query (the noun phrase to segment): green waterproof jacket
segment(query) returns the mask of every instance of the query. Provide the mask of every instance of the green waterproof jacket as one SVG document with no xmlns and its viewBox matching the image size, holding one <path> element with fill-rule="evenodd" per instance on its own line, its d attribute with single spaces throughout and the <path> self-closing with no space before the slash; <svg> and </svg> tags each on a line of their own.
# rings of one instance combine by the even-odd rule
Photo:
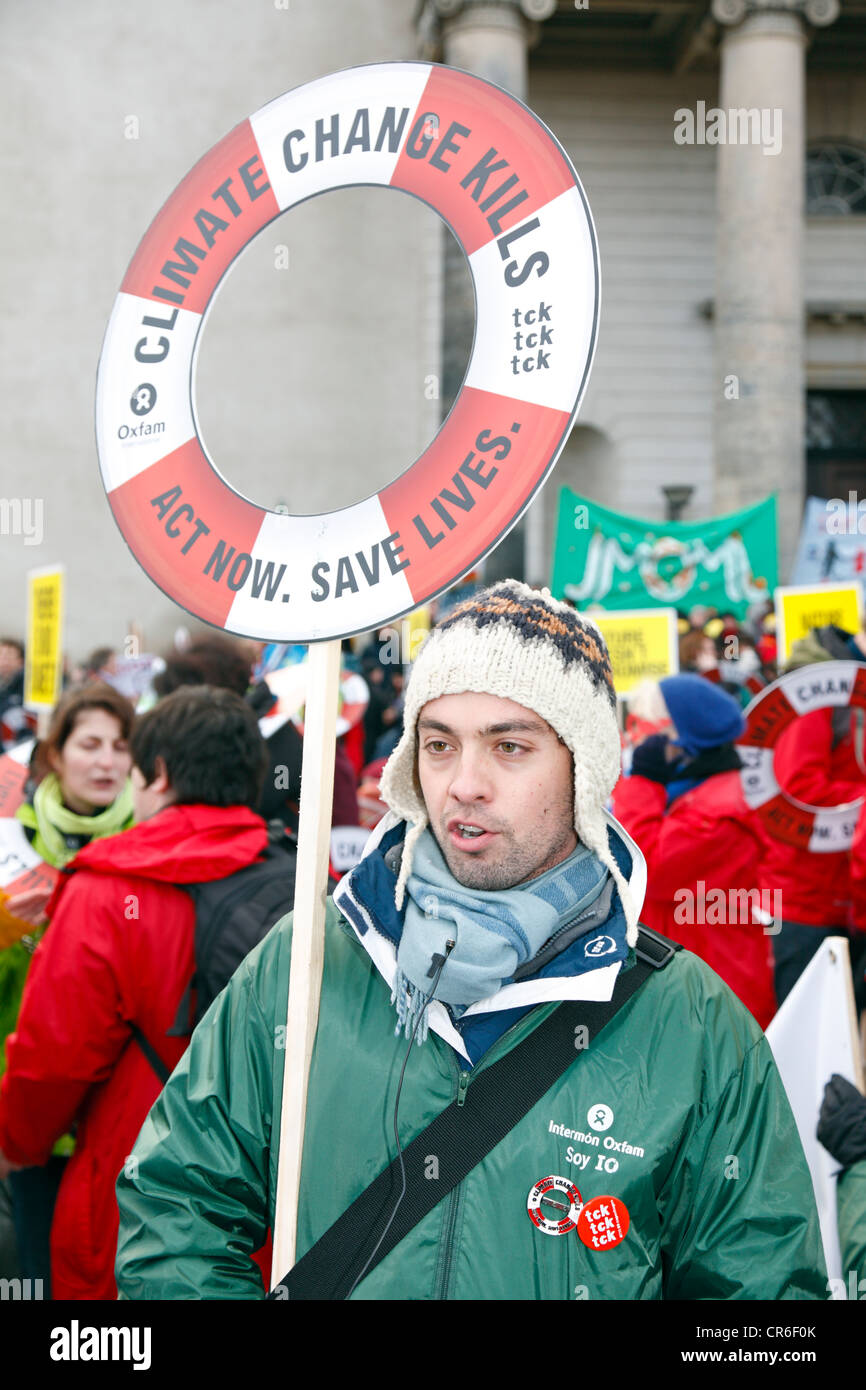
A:
<svg viewBox="0 0 866 1390">
<path fill-rule="evenodd" d="M 828 1285 L 811 1182 L 788 1102 L 763 1033 L 726 985 L 697 958 L 684 951 L 651 977 L 508 1136 L 356 1286 L 354 1299 L 825 1299 Z M 116 1278 L 123 1297 L 139 1299 L 255 1299 L 264 1296 L 258 1271 L 249 1260 L 273 1222 L 292 919 L 287 916 L 247 959 L 212 1006 L 148 1119 L 117 1186 L 121 1216 Z M 376 850 L 340 886 L 328 906 L 323 988 L 309 1087 L 298 1223 L 299 1257 L 395 1156 L 392 1112 L 407 1040 L 396 1036 L 390 993 L 395 948 L 377 924 L 375 895 L 394 882 Z M 527 981 L 525 998 L 539 1001 L 497 1040 L 472 1069 L 432 1018 L 426 1043 L 411 1048 L 400 1100 L 399 1127 L 404 1147 L 483 1070 L 515 1046 L 557 1006 L 556 983 Z M 615 1196 L 629 1213 L 626 1238 L 595 1250 L 575 1231 L 551 1235 L 532 1221 L 527 1206 L 536 1183 L 552 1174 L 576 1185 L 584 1202 Z M 562 981 L 559 997 L 584 997 L 572 982 Z"/>
<path fill-rule="evenodd" d="M 838 1221 L 843 1280 L 848 1298 L 853 1297 L 855 1288 L 858 1301 L 866 1300 L 866 1158 L 854 1164 L 842 1173 L 838 1181 L 837 1198 Z"/>
</svg>

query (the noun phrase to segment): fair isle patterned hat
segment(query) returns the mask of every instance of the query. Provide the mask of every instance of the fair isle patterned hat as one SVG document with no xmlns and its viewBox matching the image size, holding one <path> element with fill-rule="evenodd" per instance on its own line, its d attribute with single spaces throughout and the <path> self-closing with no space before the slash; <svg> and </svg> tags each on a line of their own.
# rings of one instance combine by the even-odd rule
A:
<svg viewBox="0 0 866 1390">
<path fill-rule="evenodd" d="M 628 943 L 633 946 L 637 939 L 637 912 L 627 884 L 610 851 L 603 809 L 620 774 L 621 752 L 610 658 L 602 635 L 592 622 L 549 594 L 513 580 L 504 580 L 462 602 L 432 631 L 413 666 L 406 691 L 403 734 L 385 767 L 381 781 L 381 796 L 392 811 L 409 823 L 396 892 L 396 906 L 402 907 L 415 846 L 429 819 L 416 779 L 416 724 L 423 705 L 444 695 L 470 692 L 494 695 L 516 702 L 545 719 L 572 753 L 574 765 L 574 827 L 582 843 L 592 850 L 610 871 L 618 887 L 628 926 Z"/>
</svg>

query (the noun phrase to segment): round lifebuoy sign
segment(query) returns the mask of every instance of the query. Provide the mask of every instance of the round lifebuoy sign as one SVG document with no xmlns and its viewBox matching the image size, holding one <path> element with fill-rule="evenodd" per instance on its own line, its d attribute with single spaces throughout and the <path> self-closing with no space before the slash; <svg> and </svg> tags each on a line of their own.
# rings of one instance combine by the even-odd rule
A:
<svg viewBox="0 0 866 1390">
<path fill-rule="evenodd" d="M 237 126 L 192 168 L 152 222 L 127 270 L 109 322 L 97 377 L 97 440 L 102 475 L 115 519 L 139 563 L 166 594 L 197 617 L 234 633 L 265 639 L 315 641 L 375 628 L 429 600 L 474 567 L 513 526 L 549 474 L 568 436 L 590 371 L 596 341 L 600 290 L 597 244 L 588 203 L 575 170 L 557 140 L 526 106 L 497 87 L 465 72 L 418 61 L 350 68 L 288 92 Z M 360 503 L 320 515 L 296 516 L 266 510 L 233 489 L 220 475 L 200 439 L 193 398 L 195 353 L 208 307 L 226 272 L 256 234 L 281 213 L 313 196 L 350 185 L 379 185 L 412 194 L 432 207 L 448 225 L 467 256 L 476 298 L 475 336 L 467 372 L 453 408 L 429 447 L 398 478 Z"/>
<path fill-rule="evenodd" d="M 855 661 L 834 661 L 806 666 L 782 675 L 751 702 L 746 711 L 747 729 L 736 745 L 742 761 L 741 783 L 746 803 L 759 814 L 769 835 L 813 853 L 841 852 L 850 848 L 862 804 L 860 800 L 838 807 L 816 807 L 797 801 L 780 787 L 774 772 L 774 751 L 780 735 L 799 717 L 826 708 L 866 708 L 866 665 Z"/>
</svg>

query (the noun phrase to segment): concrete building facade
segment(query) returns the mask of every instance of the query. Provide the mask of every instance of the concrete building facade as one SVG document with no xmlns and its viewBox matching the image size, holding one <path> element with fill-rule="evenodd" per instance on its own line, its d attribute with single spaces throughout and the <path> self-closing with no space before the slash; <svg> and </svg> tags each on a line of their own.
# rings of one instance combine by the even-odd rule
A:
<svg viewBox="0 0 866 1390">
<path fill-rule="evenodd" d="M 596 222 L 602 263 L 602 316 L 597 358 L 579 420 L 545 492 L 488 567 L 547 580 L 558 489 L 564 484 L 620 510 L 656 518 L 664 515 L 664 486 L 692 488 L 685 516 L 702 517 L 779 491 L 782 571 L 792 552 L 806 488 L 866 475 L 866 330 L 866 5 L 853 0 L 838 14 L 832 0 L 591 0 L 584 6 L 553 0 L 258 0 L 159 0 L 120 6 L 106 0 L 38 6 L 10 0 L 0 16 L 6 205 L 2 222 L 3 499 L 41 501 L 41 534 L 16 534 L 7 504 L 0 548 L 3 630 L 22 632 L 27 569 L 61 560 L 68 569 L 67 646 L 76 657 L 98 643 L 120 644 L 133 621 L 157 647 L 187 618 L 140 571 L 113 523 L 97 470 L 92 421 L 95 372 L 105 325 L 128 261 L 155 212 L 191 166 L 233 126 L 281 92 L 344 66 L 420 56 L 469 68 L 522 96 L 565 145 L 584 184 Z M 204 443 L 223 475 L 255 501 L 306 514 L 364 497 L 403 470 L 432 438 L 458 384 L 471 339 L 471 286 L 462 256 L 431 210 L 399 193 L 356 187 L 314 199 L 267 226 L 231 270 L 210 312 L 197 358 L 196 405 Z M 715 143 L 712 111 L 757 110 L 752 140 Z"/>
</svg>

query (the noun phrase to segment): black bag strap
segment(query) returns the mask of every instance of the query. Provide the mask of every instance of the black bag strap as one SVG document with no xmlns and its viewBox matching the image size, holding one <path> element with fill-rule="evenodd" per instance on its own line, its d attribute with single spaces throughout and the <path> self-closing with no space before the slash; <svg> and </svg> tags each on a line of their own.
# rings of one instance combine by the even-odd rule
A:
<svg viewBox="0 0 866 1390">
<path fill-rule="evenodd" d="M 156 1050 L 136 1024 L 131 1024 L 131 1031 L 133 1039 L 137 1043 L 151 1067 L 163 1086 L 168 1080 L 172 1072 Z"/>
<path fill-rule="evenodd" d="M 360 1272 L 369 1273 L 519 1122 L 575 1060 L 576 1054 L 590 1044 L 655 970 L 664 969 L 681 946 L 641 926 L 634 967 L 619 974 L 612 998 L 608 1002 L 574 1001 L 563 1003 L 507 1055 L 479 1074 L 466 1091 L 462 1105 L 455 1100 L 403 1150 L 407 1191 L 384 1238 L 376 1250 L 382 1227 L 393 1210 L 403 1181 L 398 1157 L 367 1187 L 281 1280 L 281 1292 L 274 1291 L 267 1297 L 300 1300 L 343 1300 L 351 1293 Z M 432 1153 L 438 1158 L 438 1180 L 425 1178 L 426 1161 Z"/>
</svg>

